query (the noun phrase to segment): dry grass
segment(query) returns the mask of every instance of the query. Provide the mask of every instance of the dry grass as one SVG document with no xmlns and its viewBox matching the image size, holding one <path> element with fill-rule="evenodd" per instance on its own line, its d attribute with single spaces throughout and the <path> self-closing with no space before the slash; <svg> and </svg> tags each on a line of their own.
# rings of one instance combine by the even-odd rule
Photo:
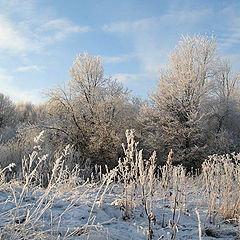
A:
<svg viewBox="0 0 240 240">
<path fill-rule="evenodd" d="M 127 220 L 135 218 L 135 212 L 141 209 L 148 222 L 147 237 L 150 240 L 154 238 L 156 232 L 155 225 L 157 221 L 167 233 L 166 238 L 170 240 L 176 239 L 177 234 L 182 215 L 188 211 L 188 188 L 193 189 L 193 182 L 204 197 L 208 210 L 205 223 L 205 233 L 209 226 L 213 226 L 225 221 L 238 222 L 240 231 L 240 156 L 235 154 L 222 156 L 213 155 L 203 163 L 201 175 L 187 177 L 183 166 L 173 166 L 173 153 L 171 149 L 165 165 L 157 168 L 156 161 L 156 153 L 154 152 L 149 160 L 143 159 L 142 150 L 138 150 L 138 144 L 135 140 L 133 130 L 126 131 L 127 145 L 122 147 L 125 155 L 123 159 L 119 159 L 119 165 L 110 171 L 106 166 L 106 173 L 102 174 L 101 167 L 96 166 L 91 178 L 85 181 L 80 177 L 82 171 L 77 165 L 71 172 L 65 163 L 69 150 L 69 145 L 56 158 L 46 187 L 43 191 L 41 179 L 41 164 L 48 160 L 48 156 L 41 151 L 41 139 L 42 133 L 35 140 L 36 145 L 32 153 L 22 160 L 22 167 L 21 178 L 8 183 L 8 189 L 14 202 L 14 207 L 0 215 L 8 217 L 8 224 L 1 230 L 0 239 L 60 239 L 57 233 L 61 224 L 62 216 L 72 209 L 77 200 L 71 200 L 67 208 L 58 216 L 53 216 L 52 209 L 56 197 L 60 197 L 62 192 L 76 191 L 83 186 L 87 189 L 78 200 L 92 188 L 97 189 L 95 197 L 86 224 L 71 232 L 67 231 L 62 239 L 70 239 L 74 236 L 81 234 L 90 237 L 97 233 L 107 235 L 103 225 L 96 222 L 95 209 L 100 208 L 104 202 L 106 195 L 116 186 L 122 188 L 114 204 L 119 206 L 122 213 L 122 219 Z M 4 180 L 5 172 L 11 170 L 14 165 L 12 164 L 0 171 L 1 186 L 7 186 Z M 156 219 L 155 204 L 161 202 L 162 219 Z M 195 209 L 198 221 L 199 239 L 202 239 L 201 217 L 199 211 Z M 51 223 L 47 226 L 43 218 L 47 213 L 51 215 Z M 33 202 L 28 200 L 37 193 L 39 198 Z M 197 196 L 196 188 L 191 194 Z"/>
<path fill-rule="evenodd" d="M 222 156 L 214 155 L 209 157 L 209 159 L 204 162 L 202 168 L 203 177 L 203 181 L 205 188 L 206 199 L 208 203 L 208 212 L 207 221 L 212 224 L 216 223 L 217 218 L 221 217 L 226 220 L 236 220 L 240 214 L 240 159 L 240 155 L 231 154 L 233 155 L 220 155 Z"/>
</svg>

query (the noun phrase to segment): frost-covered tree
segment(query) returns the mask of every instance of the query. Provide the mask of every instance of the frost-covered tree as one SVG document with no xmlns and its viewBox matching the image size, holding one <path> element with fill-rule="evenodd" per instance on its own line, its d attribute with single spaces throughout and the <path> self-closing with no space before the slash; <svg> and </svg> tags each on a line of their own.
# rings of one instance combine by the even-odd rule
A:
<svg viewBox="0 0 240 240">
<path fill-rule="evenodd" d="M 179 161 L 190 167 L 198 167 L 203 159 L 209 154 L 213 153 L 228 152 L 234 149 L 233 138 L 239 135 L 239 124 L 237 120 L 239 116 L 239 93 L 238 88 L 239 74 L 231 74 L 230 65 L 216 54 L 216 43 L 214 38 L 209 38 L 205 36 L 197 36 L 191 37 L 187 36 L 182 39 L 170 55 L 170 60 L 166 69 L 160 72 L 159 82 L 156 90 L 151 97 L 152 104 L 143 107 L 139 118 L 143 129 L 142 133 L 146 143 L 157 149 L 159 153 L 166 157 L 168 152 L 173 148 L 175 161 Z"/>
<path fill-rule="evenodd" d="M 170 62 L 166 71 L 161 71 L 158 86 L 156 91 L 152 97 L 152 101 L 160 116 L 161 126 L 161 135 L 163 143 L 165 149 L 169 150 L 173 148 L 178 156 L 178 160 L 191 161 L 196 158 L 203 149 L 205 144 L 204 135 L 205 121 L 209 115 L 205 110 L 205 105 L 207 105 L 212 89 L 212 80 L 215 74 L 215 62 L 216 56 L 215 52 L 216 46 L 214 39 L 200 36 L 188 37 L 184 37 L 175 49 L 170 55 Z"/>
<path fill-rule="evenodd" d="M 134 111 L 129 100 L 129 92 L 120 83 L 113 79 L 104 77 L 104 73 L 101 58 L 89 56 L 86 51 L 83 55 L 79 54 L 70 71 L 71 78 L 64 87 L 60 87 L 49 92 L 50 97 L 48 107 L 49 112 L 52 116 L 49 128 L 56 131 L 57 135 L 60 134 L 65 142 L 72 144 L 76 150 L 80 152 L 84 158 L 89 157 L 99 163 L 108 163 L 109 160 L 116 161 L 124 134 L 126 128 L 131 127 L 131 123 Z"/>
</svg>

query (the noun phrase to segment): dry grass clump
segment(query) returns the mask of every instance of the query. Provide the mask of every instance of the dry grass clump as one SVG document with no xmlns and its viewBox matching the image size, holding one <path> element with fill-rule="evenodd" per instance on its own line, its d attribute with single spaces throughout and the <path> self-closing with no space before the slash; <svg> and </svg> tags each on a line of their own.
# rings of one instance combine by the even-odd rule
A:
<svg viewBox="0 0 240 240">
<path fill-rule="evenodd" d="M 139 159 L 139 172 L 140 176 L 139 176 L 141 188 L 142 188 L 142 201 L 145 211 L 146 214 L 148 218 L 148 227 L 149 225 L 148 232 L 148 239 L 152 239 L 153 235 L 152 225 L 150 224 L 156 224 L 156 218 L 153 212 L 153 199 L 155 188 L 154 190 L 156 179 L 155 179 L 156 159 L 156 152 L 153 152 L 153 153 L 149 160 L 144 163 L 142 157 L 142 155 Z"/>
<path fill-rule="evenodd" d="M 159 189 L 163 198 L 163 203 L 162 226 L 163 228 L 167 227 L 172 230 L 168 234 L 168 239 L 175 239 L 176 235 L 178 231 L 178 225 L 180 221 L 182 211 L 186 208 L 185 196 L 186 192 L 186 172 L 183 166 L 179 165 L 179 166 L 172 166 L 173 158 L 173 153 L 172 149 L 169 153 L 166 165 L 159 168 L 160 174 Z M 168 225 L 165 224 L 165 214 L 167 203 L 168 203 L 172 213 L 172 217 L 168 221 Z"/>
<path fill-rule="evenodd" d="M 202 166 L 203 179 L 205 192 L 208 205 L 208 210 L 207 221 L 211 224 L 215 224 L 217 219 L 222 218 L 229 221 L 237 221 L 240 214 L 240 156 L 233 153 L 234 154 L 228 155 L 223 155 L 219 156 L 217 155 L 209 156 L 209 159 L 204 162 Z"/>
<path fill-rule="evenodd" d="M 125 157 L 119 160 L 119 165 L 118 165 L 120 176 L 120 181 L 122 184 L 123 191 L 121 200 L 123 213 L 123 219 L 128 219 L 134 216 L 134 210 L 137 205 L 142 205 L 148 220 L 148 239 L 153 239 L 153 227 L 156 223 L 156 218 L 154 212 L 154 206 L 155 194 L 159 193 L 163 200 L 163 208 L 162 227 L 167 227 L 171 229 L 171 232 L 169 236 L 170 239 L 174 239 L 178 230 L 178 226 L 181 216 L 181 212 L 185 205 L 184 198 L 186 181 L 185 176 L 185 169 L 181 166 L 172 166 L 173 156 L 173 150 L 170 151 L 166 165 L 162 167 L 159 167 L 160 175 L 161 176 L 157 177 L 156 152 L 153 153 L 149 160 L 142 159 L 142 150 L 137 150 L 138 143 L 135 142 L 134 135 L 134 130 L 127 130 L 126 133 L 127 143 L 127 147 L 123 146 Z M 172 217 L 168 221 L 168 225 L 165 225 L 165 210 L 167 202 L 168 203 L 172 212 Z"/>
<path fill-rule="evenodd" d="M 52 207 L 56 197 L 59 197 L 59 192 L 62 190 L 67 192 L 69 188 L 73 189 L 75 185 L 74 178 L 78 177 L 79 170 L 78 167 L 74 168 L 71 172 L 64 164 L 64 160 L 68 153 L 69 146 L 66 147 L 58 156 L 55 160 L 53 167 L 49 176 L 47 188 L 41 189 L 42 184 L 41 177 L 41 170 L 40 166 L 46 161 L 48 161 L 48 155 L 41 153 L 41 138 L 44 132 L 34 139 L 35 143 L 34 150 L 28 157 L 24 157 L 22 161 L 22 170 L 19 179 L 11 184 L 10 185 L 10 199 L 12 199 L 13 206 L 5 212 L 0 215 L 5 218 L 7 223 L 1 230 L 0 239 L 49 239 L 57 239 L 54 233 L 61 223 L 61 216 L 73 206 L 72 202 L 60 216 L 52 216 Z M 12 164 L 0 171 L 1 179 L 4 172 L 14 166 Z M 47 224 L 44 219 L 46 215 L 51 216 L 51 222 Z"/>
<path fill-rule="evenodd" d="M 12 172 L 12 169 L 16 166 L 14 165 L 16 164 L 12 163 L 10 164 L 6 167 L 2 169 L 0 167 L 0 185 L 4 184 L 5 182 L 6 184 L 6 174 L 5 176 L 6 172 Z"/>
<path fill-rule="evenodd" d="M 41 150 L 40 145 L 38 145 L 39 142 L 43 133 L 41 133 L 38 138 L 35 139 L 36 146 L 34 147 L 34 151 L 29 156 L 29 158 L 24 158 L 22 161 L 22 172 L 21 181 L 16 185 L 12 185 L 10 186 L 12 198 L 15 206 L 3 214 L 9 218 L 8 223 L 3 230 L 3 233 L 6 232 L 10 235 L 12 239 L 19 239 L 24 238 L 28 239 L 33 238 L 32 234 L 35 235 L 36 229 L 39 229 L 39 221 L 44 214 L 51 206 L 55 197 L 49 195 L 54 186 L 53 181 L 56 175 L 56 171 L 59 165 L 60 160 L 57 159 L 55 165 L 54 169 L 52 171 L 52 176 L 48 187 L 42 196 L 33 204 L 30 203 L 29 200 L 36 187 L 39 186 L 39 179 L 37 179 L 37 175 L 38 168 L 42 162 L 46 161 L 48 155 L 40 155 L 39 152 Z"/>
<path fill-rule="evenodd" d="M 134 216 L 134 210 L 137 205 L 141 204 L 144 208 L 145 213 L 148 219 L 149 226 L 148 231 L 148 238 L 152 240 L 153 232 L 151 224 L 155 224 L 156 220 L 153 211 L 153 197 L 155 189 L 154 188 L 156 180 L 155 172 L 156 166 L 156 152 L 153 153 L 149 160 L 144 160 L 142 156 L 142 150 L 139 151 L 137 148 L 138 144 L 134 138 L 134 130 L 132 129 L 126 131 L 127 147 L 123 146 L 125 156 L 124 156 L 123 160 L 119 159 L 118 169 L 119 171 L 119 180 L 122 184 L 122 188 L 121 207 L 123 213 L 122 218 L 126 220 Z"/>
<path fill-rule="evenodd" d="M 121 202 L 122 204 L 121 208 L 123 213 L 122 218 L 125 219 L 130 219 L 133 213 L 133 209 L 135 208 L 135 204 L 137 195 L 138 179 L 138 168 L 139 154 L 137 148 L 138 143 L 134 141 L 134 131 L 132 130 L 127 130 L 126 133 L 127 144 L 127 148 L 126 149 L 123 143 L 122 145 L 125 157 L 123 159 L 119 159 L 118 165 L 119 173 L 119 177 L 118 181 L 123 183 L 122 190 Z"/>
</svg>

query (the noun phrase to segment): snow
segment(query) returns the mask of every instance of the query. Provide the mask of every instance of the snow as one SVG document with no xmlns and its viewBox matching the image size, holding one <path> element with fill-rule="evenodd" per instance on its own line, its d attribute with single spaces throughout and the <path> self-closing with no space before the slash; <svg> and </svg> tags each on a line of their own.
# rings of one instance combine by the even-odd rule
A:
<svg viewBox="0 0 240 240">
<path fill-rule="evenodd" d="M 122 190 L 120 184 L 113 183 L 110 185 L 102 203 L 99 202 L 102 192 L 97 196 L 100 186 L 98 183 L 92 184 L 89 183 L 78 187 L 70 191 L 63 191 L 63 188 L 54 189 L 44 198 L 46 190 L 42 189 L 28 189 L 26 194 L 21 202 L 19 198 L 22 188 L 20 185 L 15 186 L 13 184 L 0 187 L 0 239 L 21 239 L 20 231 L 21 227 L 28 227 L 24 222 L 28 211 L 30 215 L 40 206 L 38 212 L 45 211 L 34 226 L 23 239 L 92 239 L 127 240 L 131 239 L 135 240 L 148 239 L 148 220 L 141 202 L 136 202 L 136 207 L 131 218 L 123 221 L 122 215 L 120 195 Z M 198 234 L 198 219 L 195 210 L 197 208 L 200 214 L 202 229 L 203 230 L 207 212 L 207 206 L 202 195 L 194 194 L 197 186 L 188 187 L 187 204 L 186 208 L 182 214 L 178 227 L 178 231 L 175 239 L 199 239 Z M 167 226 L 168 222 L 172 215 L 170 204 L 166 202 L 165 228 L 162 227 L 163 200 L 161 194 L 155 194 L 154 199 L 153 211 L 156 216 L 156 223 L 153 227 L 153 239 L 167 239 L 168 235 L 171 236 L 171 229 Z M 208 230 L 216 237 L 211 237 L 203 233 L 202 239 L 225 239 L 232 240 L 236 239 L 238 228 L 237 224 L 228 223 L 222 222 L 213 226 Z M 16 202 L 20 204 L 16 209 Z M 45 201 L 39 204 L 42 198 Z M 28 224 L 30 226 L 34 219 Z M 49 204 L 48 208 L 44 209 Z"/>
</svg>

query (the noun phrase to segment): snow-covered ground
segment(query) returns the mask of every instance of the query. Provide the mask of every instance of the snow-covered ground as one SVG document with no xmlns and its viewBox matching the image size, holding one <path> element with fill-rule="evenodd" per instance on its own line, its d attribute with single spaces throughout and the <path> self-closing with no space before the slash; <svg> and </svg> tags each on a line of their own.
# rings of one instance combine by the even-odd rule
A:
<svg viewBox="0 0 240 240">
<path fill-rule="evenodd" d="M 50 193 L 46 194 L 47 190 L 41 189 L 30 189 L 24 190 L 24 197 L 20 198 L 22 187 L 16 183 L 11 185 L 7 184 L 0 186 L 0 239 L 93 239 L 132 240 L 148 239 L 148 219 L 141 202 L 137 202 L 131 218 L 123 221 L 120 200 L 122 190 L 119 184 L 113 183 L 109 186 L 102 203 L 100 200 L 103 189 L 99 193 L 100 184 L 91 184 L 89 183 L 71 190 L 62 188 L 52 189 Z M 237 239 L 238 229 L 237 223 L 228 223 L 220 220 L 205 233 L 204 230 L 204 222 L 206 218 L 207 208 L 204 197 L 197 193 L 199 188 L 193 183 L 187 190 L 186 206 L 182 211 L 177 233 L 175 239 L 199 239 L 199 223 L 196 212 L 197 207 L 201 219 L 202 239 L 225 239 L 232 240 Z M 156 217 L 156 223 L 153 227 L 153 239 L 171 239 L 172 230 L 168 226 L 169 221 L 172 217 L 172 213 L 168 200 L 166 203 L 165 227 L 162 226 L 163 206 L 162 196 L 157 192 L 153 199 L 153 211 Z M 215 236 L 207 236 L 208 233 Z"/>
</svg>

